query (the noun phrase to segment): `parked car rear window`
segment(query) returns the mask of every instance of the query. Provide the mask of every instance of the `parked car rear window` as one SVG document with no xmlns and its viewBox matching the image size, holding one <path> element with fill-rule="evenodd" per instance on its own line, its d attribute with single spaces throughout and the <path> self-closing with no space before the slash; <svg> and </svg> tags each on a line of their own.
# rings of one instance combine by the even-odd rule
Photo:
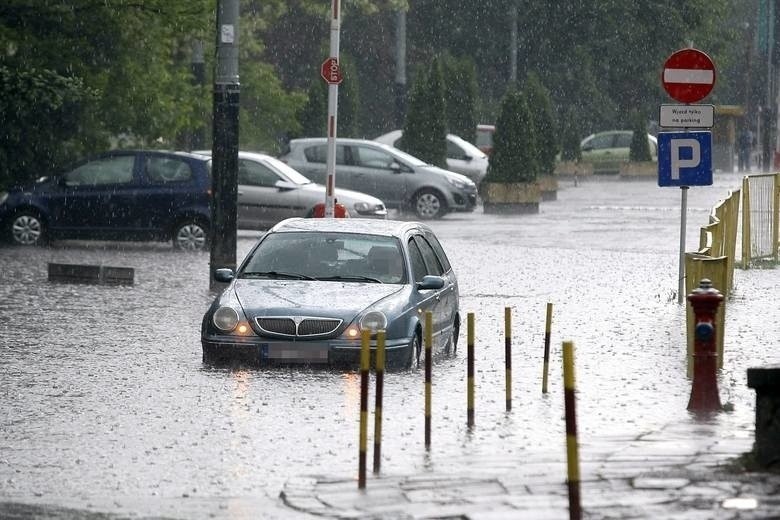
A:
<svg viewBox="0 0 780 520">
<path fill-rule="evenodd" d="M 65 174 L 64 179 L 66 184 L 71 186 L 76 185 L 95 185 L 118 184 L 126 184 L 132 182 L 135 158 L 131 155 L 102 158 L 88 162 Z"/>
<path fill-rule="evenodd" d="M 304 154 L 308 162 L 317 163 L 326 163 L 327 157 L 327 145 L 317 145 L 315 146 L 309 147 L 304 150 Z M 336 148 L 336 164 L 346 164 L 345 155 L 345 146 L 339 144 Z"/>
<path fill-rule="evenodd" d="M 190 165 L 184 160 L 174 158 L 151 156 L 146 157 L 145 171 L 147 176 L 151 182 L 161 183 L 176 182 L 182 182 L 192 180 L 193 174 Z"/>
</svg>

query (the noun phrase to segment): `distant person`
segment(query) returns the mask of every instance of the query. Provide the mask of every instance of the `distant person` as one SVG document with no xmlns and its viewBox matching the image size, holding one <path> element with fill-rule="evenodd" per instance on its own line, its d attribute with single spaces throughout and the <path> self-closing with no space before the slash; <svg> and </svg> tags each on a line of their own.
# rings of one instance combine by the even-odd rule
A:
<svg viewBox="0 0 780 520">
<path fill-rule="evenodd" d="M 745 172 L 750 171 L 751 165 L 750 157 L 752 152 L 753 142 L 753 135 L 749 128 L 745 125 L 742 129 L 738 137 L 738 168 L 740 172 Z"/>
</svg>

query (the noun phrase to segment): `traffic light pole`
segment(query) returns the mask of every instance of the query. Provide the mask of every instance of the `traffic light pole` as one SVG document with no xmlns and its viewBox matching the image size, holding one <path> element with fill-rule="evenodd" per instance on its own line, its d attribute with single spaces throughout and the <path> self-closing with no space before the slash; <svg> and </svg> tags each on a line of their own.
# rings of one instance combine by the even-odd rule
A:
<svg viewBox="0 0 780 520">
<path fill-rule="evenodd" d="M 237 217 L 237 187 L 239 114 L 238 37 L 239 0 L 218 0 L 217 11 L 217 52 L 213 107 L 212 191 L 212 223 L 210 233 L 210 287 L 214 288 L 219 285 L 214 276 L 216 270 L 220 268 L 236 269 Z"/>
</svg>

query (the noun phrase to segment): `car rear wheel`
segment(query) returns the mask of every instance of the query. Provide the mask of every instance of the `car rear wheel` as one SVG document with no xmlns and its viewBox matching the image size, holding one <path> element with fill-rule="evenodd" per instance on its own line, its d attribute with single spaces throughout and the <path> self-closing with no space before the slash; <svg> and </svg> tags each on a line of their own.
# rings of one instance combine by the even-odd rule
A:
<svg viewBox="0 0 780 520">
<path fill-rule="evenodd" d="M 44 244 L 46 231 L 44 221 L 37 212 L 30 210 L 25 210 L 16 213 L 10 221 L 8 229 L 8 235 L 12 243 L 17 245 L 32 246 Z"/>
<path fill-rule="evenodd" d="M 417 193 L 413 200 L 413 209 L 416 216 L 422 220 L 427 220 L 441 218 L 446 212 L 446 204 L 443 196 L 438 192 L 431 189 L 424 189 Z"/>
<path fill-rule="evenodd" d="M 207 226 L 197 219 L 185 220 L 181 222 L 175 227 L 172 235 L 173 247 L 178 250 L 189 251 L 201 251 L 205 249 L 208 243 L 208 230 Z"/>
</svg>

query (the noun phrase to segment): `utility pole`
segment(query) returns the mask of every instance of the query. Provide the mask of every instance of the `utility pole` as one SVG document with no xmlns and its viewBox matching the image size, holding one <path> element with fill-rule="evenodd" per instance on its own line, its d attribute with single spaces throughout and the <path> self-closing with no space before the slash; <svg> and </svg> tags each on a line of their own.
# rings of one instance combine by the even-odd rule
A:
<svg viewBox="0 0 780 520">
<path fill-rule="evenodd" d="M 396 14 L 395 51 L 395 60 L 396 64 L 395 75 L 395 103 L 396 109 L 395 128 L 402 128 L 404 123 L 406 107 L 406 86 L 407 82 L 406 71 L 406 11 L 400 9 Z"/>
<path fill-rule="evenodd" d="M 238 70 L 239 35 L 238 31 L 239 9 L 239 0 L 217 0 L 217 49 L 213 107 L 212 189 L 212 222 L 210 234 L 210 287 L 215 289 L 219 284 L 214 277 L 215 269 L 224 268 L 236 269 L 237 215 L 237 189 L 239 110 L 239 100 L 240 88 Z"/>
<path fill-rule="evenodd" d="M 509 18 L 510 26 L 510 68 L 509 79 L 511 84 L 516 83 L 517 79 L 518 42 L 518 11 L 517 2 L 513 0 L 510 6 Z"/>
<path fill-rule="evenodd" d="M 205 85 L 206 78 L 204 52 L 204 45 L 202 39 L 195 39 L 192 44 L 192 58 L 191 62 L 192 84 L 201 87 Z M 200 150 L 205 148 L 205 144 L 206 134 L 204 126 L 200 125 L 193 130 L 190 137 L 190 150 Z"/>
</svg>

